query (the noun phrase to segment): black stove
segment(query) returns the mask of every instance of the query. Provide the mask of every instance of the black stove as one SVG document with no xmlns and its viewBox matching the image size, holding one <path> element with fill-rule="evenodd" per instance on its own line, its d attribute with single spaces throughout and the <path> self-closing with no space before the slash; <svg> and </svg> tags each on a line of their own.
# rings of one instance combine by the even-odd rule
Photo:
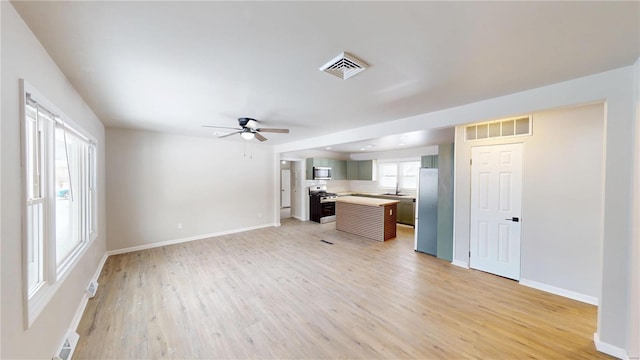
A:
<svg viewBox="0 0 640 360">
<path fill-rule="evenodd" d="M 326 186 L 313 186 L 309 188 L 310 220 L 316 222 L 323 223 L 335 221 L 335 201 L 337 197 L 337 194 L 328 192 L 326 190 Z"/>
</svg>

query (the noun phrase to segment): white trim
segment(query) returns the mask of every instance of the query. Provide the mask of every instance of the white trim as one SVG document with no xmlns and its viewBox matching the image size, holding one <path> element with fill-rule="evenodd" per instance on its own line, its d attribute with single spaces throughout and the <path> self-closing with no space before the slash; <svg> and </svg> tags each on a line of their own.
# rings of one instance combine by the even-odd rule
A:
<svg viewBox="0 0 640 360">
<path fill-rule="evenodd" d="M 83 290 L 83 296 L 81 301 L 79 305 L 71 322 L 69 329 L 75 330 L 76 332 L 89 299 L 87 293 Z M 101 259 L 97 267 L 95 272 L 90 281 L 97 281 L 99 277 L 103 267 L 109 255 L 105 253 Z"/>
<path fill-rule="evenodd" d="M 450 264 L 467 269 L 469 269 L 469 267 L 468 262 L 463 261 L 461 260 L 453 259 L 452 263 Z"/>
<path fill-rule="evenodd" d="M 542 283 L 526 279 L 520 279 L 519 283 L 522 285 L 540 290 L 561 296 L 582 302 L 597 306 L 599 305 L 599 298 L 580 293 L 565 289 Z"/>
<path fill-rule="evenodd" d="M 620 359 L 629 360 L 629 356 L 624 349 L 617 347 L 601 341 L 597 332 L 593 336 L 593 340 L 597 350 L 600 352 L 616 357 Z"/>
<path fill-rule="evenodd" d="M 207 234 L 198 235 L 177 239 L 154 243 L 112 250 L 107 251 L 106 255 L 113 255 L 148 249 L 170 245 L 215 237 L 247 231 L 271 227 L 276 227 L 280 226 L 279 223 L 273 223 L 269 224 L 265 224 L 251 227 L 230 230 Z"/>
<path fill-rule="evenodd" d="M 455 259 L 456 247 L 456 217 L 457 219 L 456 210 L 456 198 L 457 188 L 458 184 L 456 183 L 457 177 L 456 154 L 457 150 L 457 145 L 456 147 L 458 134 L 457 127 L 454 126 L 454 141 L 452 145 L 453 153 L 453 178 L 451 179 L 452 183 L 453 198 L 452 211 L 453 212 L 452 221 L 453 230 L 452 231 L 452 264 L 456 266 L 461 266 L 460 261 Z M 464 267 L 468 268 L 468 262 Z"/>
</svg>

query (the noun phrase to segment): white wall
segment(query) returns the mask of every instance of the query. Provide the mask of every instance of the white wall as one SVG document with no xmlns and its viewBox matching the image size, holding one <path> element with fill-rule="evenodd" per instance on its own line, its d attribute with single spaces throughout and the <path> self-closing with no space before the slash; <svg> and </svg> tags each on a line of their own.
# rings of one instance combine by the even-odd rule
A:
<svg viewBox="0 0 640 360">
<path fill-rule="evenodd" d="M 629 313 L 630 323 L 627 337 L 628 345 L 627 351 L 629 358 L 640 358 L 640 58 L 634 65 L 635 70 L 634 77 L 634 95 L 636 116 L 635 127 L 635 146 L 633 203 L 632 222 L 632 242 L 629 253 L 630 261 L 630 282 Z"/>
<path fill-rule="evenodd" d="M 603 177 L 604 105 L 598 104 L 576 108 L 537 113 L 533 114 L 533 134 L 529 136 L 484 141 L 464 142 L 464 126 L 458 126 L 455 157 L 456 171 L 455 185 L 456 191 L 455 260 L 468 262 L 470 217 L 470 179 L 469 162 L 472 146 L 512 143 L 523 143 L 522 229 L 521 240 L 521 279 L 574 292 L 596 300 L 600 294 L 600 284 L 602 235 Z"/>
<path fill-rule="evenodd" d="M 161 242 L 273 225 L 279 215 L 274 212 L 279 206 L 279 176 L 271 146 L 248 142 L 245 147 L 242 141 L 189 137 L 142 131 L 109 128 L 106 135 L 107 147 L 107 192 L 109 196 L 107 203 L 108 249 L 112 250 L 151 245 Z M 178 229 L 178 224 L 182 224 L 182 229 Z"/>
<path fill-rule="evenodd" d="M 51 358 L 62 340 L 84 295 L 84 291 L 106 250 L 104 126 L 71 85 L 22 20 L 8 1 L 1 1 L 1 61 L 2 65 L 1 116 L 1 199 L 2 203 L 1 228 L 2 247 L 1 258 L 1 337 L 2 349 L 1 358 Z M 21 209 L 24 204 L 21 197 L 20 136 L 20 98 L 19 81 L 22 77 L 66 114 L 70 118 L 97 139 L 98 236 L 69 274 L 43 311 L 28 330 L 24 330 L 23 314 L 22 253 Z"/>
</svg>

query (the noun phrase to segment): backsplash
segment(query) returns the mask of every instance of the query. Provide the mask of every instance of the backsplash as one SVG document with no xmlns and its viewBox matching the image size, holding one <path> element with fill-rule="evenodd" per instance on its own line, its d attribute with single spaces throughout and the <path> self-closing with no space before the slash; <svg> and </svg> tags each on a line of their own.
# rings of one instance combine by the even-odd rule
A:
<svg viewBox="0 0 640 360">
<path fill-rule="evenodd" d="M 378 182 L 376 181 L 363 181 L 354 180 L 350 181 L 350 188 L 348 191 L 358 192 L 365 193 L 376 193 L 380 192 L 378 188 Z"/>
<path fill-rule="evenodd" d="M 351 188 L 350 183 L 352 183 L 355 181 L 343 180 L 332 180 L 327 182 L 327 191 L 334 193 L 345 192 L 351 191 Z"/>
<path fill-rule="evenodd" d="M 325 185 L 327 186 L 327 191 L 336 193 L 339 192 L 344 192 L 353 191 L 353 183 L 373 183 L 370 181 L 363 181 L 341 180 L 307 180 L 306 185 L 307 189 L 312 186 Z M 361 189 L 357 191 L 362 191 Z"/>
</svg>

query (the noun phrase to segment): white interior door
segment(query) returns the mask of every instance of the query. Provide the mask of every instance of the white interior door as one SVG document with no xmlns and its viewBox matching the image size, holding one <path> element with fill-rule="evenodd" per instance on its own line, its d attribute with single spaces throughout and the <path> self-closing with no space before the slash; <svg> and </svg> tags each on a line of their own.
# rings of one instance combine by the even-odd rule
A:
<svg viewBox="0 0 640 360">
<path fill-rule="evenodd" d="M 481 146 L 472 148 L 471 183 L 471 218 L 470 241 L 470 267 L 509 278 L 519 280 L 520 273 L 521 211 L 522 179 L 522 144 L 505 144 L 507 145 Z"/>
<path fill-rule="evenodd" d="M 281 207 L 291 207 L 291 175 L 290 170 L 281 170 Z"/>
</svg>

